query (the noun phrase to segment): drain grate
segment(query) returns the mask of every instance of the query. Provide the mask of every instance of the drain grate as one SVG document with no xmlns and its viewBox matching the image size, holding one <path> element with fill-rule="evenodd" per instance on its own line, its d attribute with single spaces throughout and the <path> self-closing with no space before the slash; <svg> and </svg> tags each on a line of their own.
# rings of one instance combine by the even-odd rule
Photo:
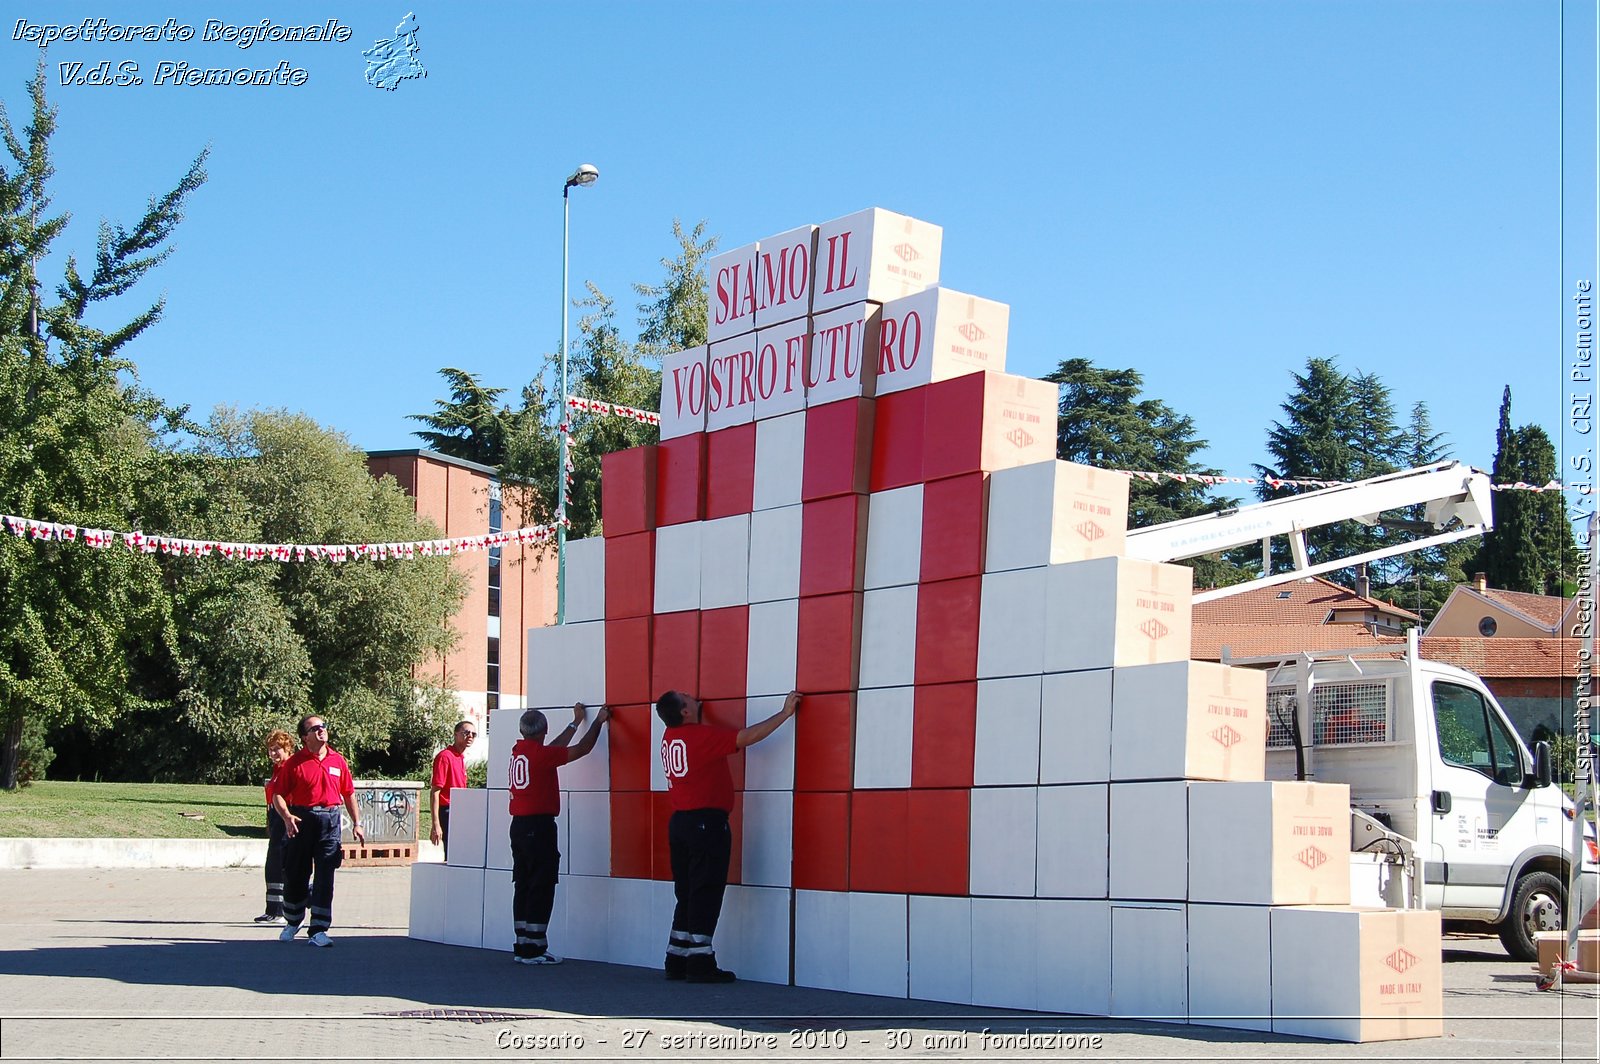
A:
<svg viewBox="0 0 1600 1064">
<path fill-rule="evenodd" d="M 438 1020 L 469 1023 L 496 1023 L 537 1018 L 526 1014 L 468 1009 L 418 1009 L 375 1013 L 370 1015 L 381 1017 Z"/>
</svg>

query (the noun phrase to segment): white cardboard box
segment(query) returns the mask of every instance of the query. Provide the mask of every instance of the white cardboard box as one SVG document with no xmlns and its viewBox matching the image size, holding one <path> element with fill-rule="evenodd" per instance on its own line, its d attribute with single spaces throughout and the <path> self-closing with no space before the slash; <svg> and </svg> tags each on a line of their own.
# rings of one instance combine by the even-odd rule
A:
<svg viewBox="0 0 1600 1064">
<path fill-rule="evenodd" d="M 923 485 L 917 484 L 869 495 L 864 587 L 869 590 L 888 587 L 917 584 L 920 580 L 923 497 Z"/>
<path fill-rule="evenodd" d="M 849 897 L 848 990 L 853 993 L 902 998 L 907 997 L 908 975 L 907 895 L 851 892 Z"/>
<path fill-rule="evenodd" d="M 1109 844 L 1109 787 L 1104 784 L 1078 784 L 1041 787 L 1038 792 L 1038 807 L 1036 893 L 1040 898 L 1103 899 L 1108 896 Z"/>
<path fill-rule="evenodd" d="M 814 274 L 812 305 L 814 314 L 855 301 L 870 299 L 881 303 L 938 284 L 943 228 L 875 207 L 826 222 L 819 227 Z"/>
<path fill-rule="evenodd" d="M 1114 783 L 1110 787 L 1110 848 L 1109 893 L 1113 900 L 1183 901 L 1187 895 L 1187 869 L 1190 862 L 1187 782 Z"/>
<path fill-rule="evenodd" d="M 1077 672 L 1046 674 L 1041 681 L 1040 782 L 1044 784 L 1107 782 L 1110 778 L 1111 709 L 1113 669 L 1100 669 Z"/>
<path fill-rule="evenodd" d="M 1130 478 L 1125 474 L 1058 460 L 1050 460 L 998 470 L 991 475 L 987 532 L 986 569 L 995 572 L 1122 555 L 1125 543 Z"/>
<path fill-rule="evenodd" d="M 970 894 L 1032 898 L 1035 888 L 1035 849 L 1037 838 L 1037 788 L 1031 787 L 973 788 L 971 795 L 969 886 Z"/>
<path fill-rule="evenodd" d="M 603 620 L 533 628 L 528 629 L 527 659 L 528 693 L 526 699 L 529 708 L 569 707 L 578 701 L 595 706 L 605 702 L 605 625 Z"/>
<path fill-rule="evenodd" d="M 977 686 L 975 746 L 974 755 L 974 786 L 1037 785 L 1039 760 L 1041 676 L 1032 676 L 979 680 Z"/>
<path fill-rule="evenodd" d="M 782 984 L 789 983 L 791 923 L 790 893 L 787 889 L 731 884 L 727 889 L 715 943 L 718 966 L 735 972 L 740 980 Z M 666 883 L 669 899 L 672 884 Z"/>
<path fill-rule="evenodd" d="M 803 505 L 794 505 L 757 511 L 750 516 L 749 579 L 749 602 L 756 603 L 798 598 L 799 594 L 803 516 Z"/>
<path fill-rule="evenodd" d="M 863 689 L 907 686 L 914 683 L 917 621 L 918 584 L 868 590 L 863 596 L 860 651 L 859 687 Z"/>
<path fill-rule="evenodd" d="M 1113 684 L 1112 713 L 1112 778 L 1118 780 L 1156 779 L 1263 780 L 1267 730 L 1265 672 L 1209 662 L 1180 661 L 1115 669 Z"/>
<path fill-rule="evenodd" d="M 794 986 L 849 991 L 849 941 L 851 936 L 849 894 L 842 892 L 826 892 L 795 890 L 794 895 Z"/>
<path fill-rule="evenodd" d="M 917 999 L 970 1005 L 972 999 L 972 969 L 971 898 L 965 897 L 913 896 L 908 901 L 909 997 Z"/>
<path fill-rule="evenodd" d="M 803 410 L 762 418 L 758 399 L 755 466 L 752 509 L 758 511 L 797 505 L 802 502 L 805 414 Z"/>
<path fill-rule="evenodd" d="M 852 303 L 811 317 L 808 358 L 805 380 L 807 406 L 812 407 L 843 399 L 872 396 L 875 366 L 872 360 L 878 341 L 878 305 L 874 303 Z"/>
<path fill-rule="evenodd" d="M 1045 629 L 1046 569 L 1036 568 L 983 575 L 978 648 L 978 675 L 980 679 L 1013 676 L 1037 676 L 1043 671 Z"/>
<path fill-rule="evenodd" d="M 1187 567 L 1115 558 L 1051 565 L 1046 572 L 1048 582 L 1045 619 L 1045 672 L 1059 672 L 1188 660 L 1191 648 L 1192 570 Z"/>
<path fill-rule="evenodd" d="M 753 332 L 709 344 L 707 363 L 706 430 L 710 432 L 749 423 L 754 420 L 756 408 L 756 338 Z"/>
<path fill-rule="evenodd" d="M 707 346 L 702 345 L 676 353 L 663 356 L 660 440 L 666 440 L 706 430 L 707 366 Z"/>
<path fill-rule="evenodd" d="M 485 792 L 487 796 L 486 810 L 487 822 L 485 868 L 510 871 L 512 867 L 509 832 L 511 818 L 509 810 L 509 790 L 491 788 Z"/>
<path fill-rule="evenodd" d="M 520 738 L 519 723 L 523 708 L 495 710 L 489 714 L 485 755 L 488 787 L 502 789 L 509 787 L 508 769 L 512 748 Z"/>
<path fill-rule="evenodd" d="M 513 893 L 514 887 L 510 869 L 486 869 L 481 911 L 482 915 L 481 948 L 506 952 L 511 952 L 515 944 L 515 927 L 513 913 Z"/>
<path fill-rule="evenodd" d="M 1436 911 L 1307 907 L 1276 907 L 1271 910 L 1273 1032 L 1356 1042 L 1443 1036 L 1441 915 Z"/>
<path fill-rule="evenodd" d="M 447 890 L 447 874 L 449 865 L 418 862 L 411 865 L 408 938 L 439 942 L 445 941 L 444 920 L 448 905 Z"/>
<path fill-rule="evenodd" d="M 1270 907 L 1193 904 L 1189 904 L 1188 985 L 1189 1021 L 1194 1024 L 1270 1032 L 1272 1023 Z"/>
<path fill-rule="evenodd" d="M 808 224 L 775 236 L 764 238 L 757 243 L 755 321 L 759 329 L 803 317 L 810 312 L 818 227 Z"/>
<path fill-rule="evenodd" d="M 751 514 L 740 514 L 702 522 L 701 547 L 703 562 L 701 569 L 700 608 L 706 610 L 742 605 L 749 601 L 749 565 Z"/>
<path fill-rule="evenodd" d="M 442 923 L 441 940 L 452 945 L 482 948 L 482 917 L 484 901 L 485 870 L 481 867 L 466 867 L 447 865 L 445 869 L 445 891 L 446 905 Z"/>
<path fill-rule="evenodd" d="M 1112 964 L 1111 973 L 1111 1015 L 1164 1022 L 1187 1023 L 1188 1012 L 1188 987 L 1186 959 L 1187 941 L 1186 908 L 1182 905 L 1148 905 L 1112 904 L 1111 909 Z"/>
<path fill-rule="evenodd" d="M 573 876 L 610 877 L 611 871 L 610 796 L 606 791 L 569 792 L 566 803 L 569 822 L 569 864 Z"/>
<path fill-rule="evenodd" d="M 1189 900 L 1215 903 L 1344 905 L 1350 901 L 1350 813 L 1348 785 L 1287 781 L 1265 782 L 1197 782 L 1189 785 Z"/>
<path fill-rule="evenodd" d="M 797 663 L 798 598 L 757 602 L 750 606 L 748 626 L 746 687 L 749 696 L 784 695 L 794 689 Z M 747 750 L 747 758 L 755 748 L 750 746 Z"/>
<path fill-rule="evenodd" d="M 757 243 L 750 243 L 710 257 L 706 264 L 708 285 L 707 340 L 713 342 L 752 331 L 755 327 Z"/>
<path fill-rule="evenodd" d="M 606 923 L 606 953 L 610 963 L 649 968 L 661 966 L 671 926 L 674 901 L 671 882 L 643 879 L 611 878 L 609 895 L 609 913 Z"/>
<path fill-rule="evenodd" d="M 762 741 L 745 749 L 745 789 L 747 800 L 752 791 L 792 791 L 794 779 L 795 727 L 792 723 L 782 727 Z M 746 725 L 757 724 L 773 715 L 782 708 L 786 695 L 775 694 L 770 696 L 751 697 L 746 700 Z"/>
<path fill-rule="evenodd" d="M 790 886 L 793 851 L 793 791 L 766 791 L 745 789 L 743 800 L 743 849 L 740 867 L 741 882 L 748 886 L 786 887 Z M 748 782 L 749 767 L 747 763 L 746 772 Z M 746 749 L 753 750 L 764 743 Z"/>
<path fill-rule="evenodd" d="M 1039 982 L 1037 976 L 1038 902 L 1031 898 L 1022 899 L 972 897 L 970 906 L 972 1004 L 1004 1008 L 1032 1010 L 1038 1008 Z"/>
<path fill-rule="evenodd" d="M 1112 962 L 1111 907 L 1106 901 L 1066 901 L 1042 900 L 1036 902 L 1036 969 L 1038 981 L 1036 1008 L 1045 1011 L 1101 1016 L 1109 1014 L 1111 1009 Z"/>
<path fill-rule="evenodd" d="M 602 536 L 568 541 L 566 549 L 566 603 L 565 618 L 568 623 L 599 620 L 604 618 L 605 585 L 604 576 L 605 542 Z"/>
<path fill-rule="evenodd" d="M 914 687 L 908 686 L 866 689 L 858 692 L 855 722 L 854 785 L 856 789 L 905 789 L 911 786 Z"/>
<path fill-rule="evenodd" d="M 702 542 L 704 522 L 695 521 L 661 527 L 656 531 L 654 610 L 657 614 L 700 609 Z"/>
<path fill-rule="evenodd" d="M 878 361 L 878 395 L 901 391 L 977 371 L 1005 369 L 1010 307 L 1006 304 L 936 286 L 884 303 Z"/>
<path fill-rule="evenodd" d="M 557 906 L 564 909 L 564 928 L 561 940 L 550 937 L 550 944 L 556 953 L 567 959 L 579 959 L 609 962 L 609 938 L 608 929 L 612 880 L 609 876 L 564 875 L 557 889 Z M 661 940 L 663 956 L 665 949 L 665 936 Z M 553 920 L 551 930 L 555 930 Z"/>
<path fill-rule="evenodd" d="M 488 811 L 487 807 L 488 791 L 476 788 L 452 788 L 450 810 L 451 832 L 449 851 L 449 864 L 458 867 L 485 868 Z"/>
</svg>

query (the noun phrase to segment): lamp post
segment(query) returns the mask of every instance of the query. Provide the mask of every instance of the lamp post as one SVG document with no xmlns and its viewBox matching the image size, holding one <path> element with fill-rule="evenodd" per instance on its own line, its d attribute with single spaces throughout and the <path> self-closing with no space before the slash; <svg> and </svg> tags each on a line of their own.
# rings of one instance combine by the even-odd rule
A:
<svg viewBox="0 0 1600 1064">
<path fill-rule="evenodd" d="M 556 624 L 565 624 L 565 569 L 568 433 L 559 427 L 568 421 L 568 279 L 570 216 L 570 189 L 594 184 L 598 177 L 598 168 L 586 163 L 579 166 L 565 182 L 563 189 L 563 249 L 560 372 L 561 384 L 558 428 L 561 432 L 558 471 L 557 543 L 558 551 Z"/>
</svg>

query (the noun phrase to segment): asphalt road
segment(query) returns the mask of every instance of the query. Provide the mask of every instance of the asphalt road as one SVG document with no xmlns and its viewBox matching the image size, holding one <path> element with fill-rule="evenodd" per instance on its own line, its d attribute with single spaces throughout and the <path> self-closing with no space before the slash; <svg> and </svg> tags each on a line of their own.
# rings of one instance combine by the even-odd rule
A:
<svg viewBox="0 0 1600 1064">
<path fill-rule="evenodd" d="M 0 870 L 0 1060 L 649 1060 L 862 1059 L 1175 1061 L 1193 1059 L 1518 1061 L 1597 1060 L 1600 987 L 1589 985 L 1539 993 L 1530 966 L 1508 960 L 1491 937 L 1449 936 L 1445 954 L 1445 1038 L 1355 1045 L 1224 1029 L 967 1008 L 743 982 L 722 986 L 667 984 L 655 971 L 574 960 L 557 967 L 513 966 L 508 955 L 407 939 L 409 875 L 406 869 L 352 868 L 341 871 L 335 909 L 336 947 L 324 950 L 277 942 L 275 931 L 249 922 L 261 907 L 261 870 Z"/>
</svg>

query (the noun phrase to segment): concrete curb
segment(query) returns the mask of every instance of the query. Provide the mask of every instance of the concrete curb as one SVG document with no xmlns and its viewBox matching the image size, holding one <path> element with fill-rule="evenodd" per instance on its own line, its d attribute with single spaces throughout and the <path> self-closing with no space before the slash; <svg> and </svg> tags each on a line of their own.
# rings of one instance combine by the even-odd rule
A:
<svg viewBox="0 0 1600 1064">
<path fill-rule="evenodd" d="M 0 838 L 0 868 L 75 869 L 140 868 L 204 868 L 261 867 L 265 864 L 266 840 L 38 838 Z M 442 859 L 441 848 L 422 839 L 418 844 L 418 861 L 438 861 Z"/>
</svg>

